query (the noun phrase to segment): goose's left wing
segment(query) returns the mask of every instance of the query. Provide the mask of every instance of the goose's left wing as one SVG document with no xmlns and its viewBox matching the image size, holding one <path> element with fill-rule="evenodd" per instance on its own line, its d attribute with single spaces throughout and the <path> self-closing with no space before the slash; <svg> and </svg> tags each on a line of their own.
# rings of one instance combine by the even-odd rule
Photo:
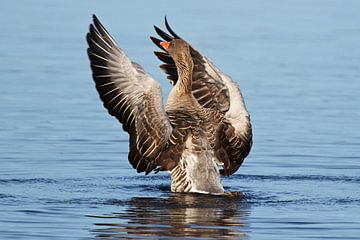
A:
<svg viewBox="0 0 360 240">
<path fill-rule="evenodd" d="M 172 127 L 166 114 L 163 106 L 160 85 L 138 64 L 131 61 L 117 44 L 94 14 L 93 22 L 87 35 L 87 41 L 89 46 L 88 53 L 95 83 L 99 95 L 110 115 L 115 116 L 122 125 L 124 130 L 128 132 L 130 136 L 130 145 L 129 160 L 133 167 L 139 172 L 146 172 L 146 175 L 160 165 L 165 171 L 167 166 L 161 166 L 160 157 L 163 149 L 166 145 L 172 132 Z"/>
</svg>

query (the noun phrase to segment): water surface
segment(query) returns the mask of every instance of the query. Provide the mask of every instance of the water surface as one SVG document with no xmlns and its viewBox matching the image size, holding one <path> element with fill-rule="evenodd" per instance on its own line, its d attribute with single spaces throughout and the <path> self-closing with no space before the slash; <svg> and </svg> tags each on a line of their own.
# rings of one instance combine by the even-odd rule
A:
<svg viewBox="0 0 360 240">
<path fill-rule="evenodd" d="M 3 23 L 0 35 L 0 160 L 0 239 L 175 239 L 225 239 L 358 239 L 360 234 L 360 82 L 360 18 L 358 1 L 254 1 L 248 2 L 230 1 L 218 3 L 206 1 L 186 2 L 175 6 L 167 1 L 159 1 L 155 4 L 146 1 L 97 3 L 85 1 L 52 2 L 51 1 L 2 1 L 0 9 L 0 17 Z M 86 54 L 85 36 L 92 13 L 96 13 L 131 58 L 144 66 L 164 87 L 165 96 L 171 87 L 158 67 L 159 61 L 151 54 L 156 48 L 147 37 L 154 34 L 152 24 L 162 25 L 165 13 L 176 31 L 209 57 L 240 84 L 252 119 L 254 135 L 254 147 L 244 164 L 236 174 L 223 180 L 226 190 L 241 193 L 238 197 L 218 197 L 193 194 L 174 194 L 170 192 L 170 179 L 167 173 L 144 175 L 135 172 L 127 162 L 128 138 L 117 121 L 109 116 L 99 100 L 93 84 Z"/>
</svg>

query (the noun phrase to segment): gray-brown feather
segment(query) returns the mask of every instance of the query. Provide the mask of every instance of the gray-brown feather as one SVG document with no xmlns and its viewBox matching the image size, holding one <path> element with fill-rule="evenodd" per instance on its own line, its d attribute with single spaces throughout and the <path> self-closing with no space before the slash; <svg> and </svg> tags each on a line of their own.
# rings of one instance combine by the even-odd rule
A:
<svg viewBox="0 0 360 240">
<path fill-rule="evenodd" d="M 94 23 L 90 25 L 89 33 L 87 34 L 88 52 L 96 88 L 105 107 L 112 116 L 114 116 L 122 123 L 124 130 L 128 132 L 130 136 L 130 145 L 129 160 L 133 167 L 139 172 L 143 172 L 148 173 L 159 166 L 159 159 L 163 148 L 166 144 L 172 131 L 172 128 L 165 112 L 162 102 L 162 96 L 160 86 L 156 81 L 152 79 L 140 65 L 131 61 L 119 47 L 97 18 L 94 16 Z"/>
<path fill-rule="evenodd" d="M 214 146 L 216 158 L 224 164 L 221 174 L 226 176 L 235 173 L 243 162 L 245 157 L 249 154 L 252 144 L 252 131 L 250 122 L 250 118 L 247 111 L 238 85 L 225 75 L 209 60 L 190 45 L 190 52 L 194 64 L 192 80 L 192 94 L 200 105 L 210 110 L 210 118 L 214 119 L 210 124 L 213 129 L 217 129 L 214 135 L 215 143 L 211 143 Z M 174 61 L 167 52 L 155 52 L 155 54 L 164 64 L 160 67 L 168 74 L 167 78 L 171 80 L 173 85 L 177 84 L 179 70 L 177 69 Z M 170 33 L 169 35 L 159 28 L 155 28 L 158 35 L 166 41 L 171 41 L 172 39 L 181 38 L 170 27 L 166 20 L 166 27 Z M 160 40 L 151 36 L 152 41 L 161 49 Z"/>
<path fill-rule="evenodd" d="M 224 163 L 223 169 L 220 170 L 220 173 L 225 176 L 231 175 L 237 171 L 249 153 L 252 145 L 252 134 L 250 122 L 250 118 L 247 126 L 246 127 L 246 131 L 240 134 L 236 134 L 235 129 L 231 124 L 224 121 L 220 126 L 217 133 L 217 139 L 218 139 L 215 153 L 217 158 Z"/>
</svg>

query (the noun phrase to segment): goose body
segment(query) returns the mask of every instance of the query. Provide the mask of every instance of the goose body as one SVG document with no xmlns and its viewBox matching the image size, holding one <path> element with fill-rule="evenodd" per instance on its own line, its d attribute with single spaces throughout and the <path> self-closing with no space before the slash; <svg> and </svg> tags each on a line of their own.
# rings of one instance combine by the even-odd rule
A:
<svg viewBox="0 0 360 240">
<path fill-rule="evenodd" d="M 155 53 L 158 58 L 166 64 L 159 66 L 168 74 L 168 78 L 174 85 L 169 95 L 165 109 L 163 105 L 160 85 L 138 64 L 131 61 L 119 47 L 109 33 L 94 15 L 87 38 L 89 46 L 88 53 L 95 83 L 101 99 L 111 115 L 115 116 L 122 124 L 125 131 L 129 132 L 130 144 L 129 161 L 138 172 L 169 171 L 172 178 L 171 191 L 176 192 L 194 192 L 216 194 L 224 193 L 220 175 L 228 176 L 236 172 L 251 149 L 252 143 L 252 133 L 249 114 L 246 109 L 239 87 L 231 78 L 224 74 L 213 64 L 174 32 L 165 20 L 166 27 L 171 36 L 155 26 L 156 31 L 163 40 L 151 37 L 152 41 L 163 51 Z"/>
</svg>

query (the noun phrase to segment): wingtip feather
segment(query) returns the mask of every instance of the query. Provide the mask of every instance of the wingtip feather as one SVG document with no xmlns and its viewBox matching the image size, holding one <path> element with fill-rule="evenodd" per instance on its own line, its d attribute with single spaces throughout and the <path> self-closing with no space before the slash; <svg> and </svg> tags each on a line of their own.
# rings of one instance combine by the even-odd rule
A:
<svg viewBox="0 0 360 240">
<path fill-rule="evenodd" d="M 168 34 L 155 25 L 154 26 L 155 30 L 157 34 L 165 40 L 168 41 L 170 41 L 174 38 Z"/>
<path fill-rule="evenodd" d="M 162 50 L 164 50 L 162 46 L 160 44 L 161 40 L 157 39 L 156 37 L 150 36 L 150 38 L 155 45 Z"/>
<path fill-rule="evenodd" d="M 166 15 L 165 16 L 165 24 L 166 28 L 174 38 L 180 39 L 180 37 L 173 31 L 168 22 Z"/>
</svg>

